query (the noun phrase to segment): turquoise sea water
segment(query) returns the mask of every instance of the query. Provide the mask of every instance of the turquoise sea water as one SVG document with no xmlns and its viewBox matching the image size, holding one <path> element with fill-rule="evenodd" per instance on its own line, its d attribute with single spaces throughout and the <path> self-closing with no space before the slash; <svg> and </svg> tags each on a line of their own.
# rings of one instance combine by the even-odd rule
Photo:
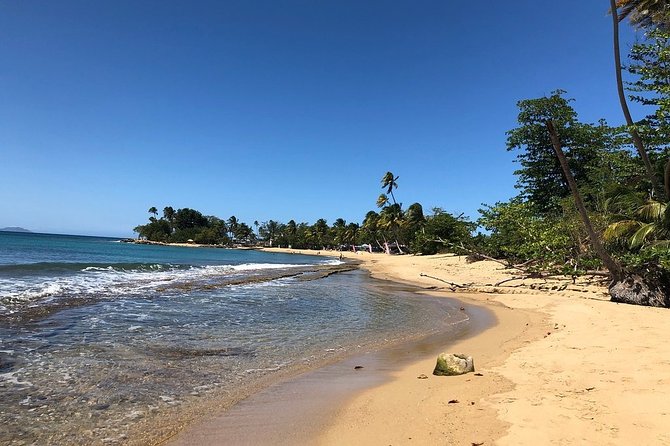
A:
<svg viewBox="0 0 670 446">
<path fill-rule="evenodd" d="M 305 369 L 336 357 L 419 336 L 463 322 L 463 316 L 446 300 L 430 300 L 371 280 L 359 270 L 326 276 L 321 273 L 339 262 L 320 257 L 208 248 L 189 248 L 127 244 L 107 238 L 0 232 L 0 426 L 0 444 L 133 444 L 136 438 L 148 443 L 163 435 L 165 421 L 180 423 L 207 404 L 225 406 L 260 384 L 293 370 Z"/>
</svg>

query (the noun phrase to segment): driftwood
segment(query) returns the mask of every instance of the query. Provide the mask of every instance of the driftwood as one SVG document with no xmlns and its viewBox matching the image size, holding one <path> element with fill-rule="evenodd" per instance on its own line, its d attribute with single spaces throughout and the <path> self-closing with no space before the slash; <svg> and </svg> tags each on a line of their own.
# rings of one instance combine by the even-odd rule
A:
<svg viewBox="0 0 670 446">
<path fill-rule="evenodd" d="M 423 273 L 419 273 L 421 277 L 427 277 L 448 284 L 454 288 L 468 288 L 468 287 L 473 284 L 467 284 L 463 285 L 452 282 L 436 277 L 432 276 Z"/>
</svg>

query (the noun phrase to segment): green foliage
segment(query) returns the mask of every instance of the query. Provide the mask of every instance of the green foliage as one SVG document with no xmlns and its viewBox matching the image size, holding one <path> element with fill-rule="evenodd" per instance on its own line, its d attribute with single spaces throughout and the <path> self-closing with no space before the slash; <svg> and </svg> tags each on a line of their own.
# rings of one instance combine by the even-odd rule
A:
<svg viewBox="0 0 670 446">
<path fill-rule="evenodd" d="M 651 107 L 652 111 L 640 125 L 638 130 L 645 136 L 649 146 L 653 149 L 670 142 L 670 84 L 668 80 L 670 76 L 670 31 L 657 29 L 648 33 L 646 41 L 636 43 L 632 48 L 629 57 L 631 62 L 627 68 L 630 73 L 636 76 L 636 80 L 628 85 L 629 90 L 637 94 L 630 96 L 633 100 Z"/>
<path fill-rule="evenodd" d="M 572 173 L 578 185 L 592 191 L 602 190 L 603 184 L 598 181 L 602 179 L 591 174 L 595 171 L 604 169 L 603 160 L 608 149 L 615 145 L 616 132 L 602 121 L 597 124 L 585 124 L 578 122 L 576 112 L 570 105 L 571 100 L 563 98 L 564 91 L 558 90 L 548 97 L 519 101 L 518 127 L 507 132 L 507 150 L 518 150 L 517 161 L 522 167 L 515 172 L 518 178 L 516 187 L 521 190 L 521 197 L 533 205 L 537 212 L 544 215 L 561 213 L 561 200 L 571 195 L 558 160 L 555 155 L 546 126 L 547 120 L 552 120 L 559 134 Z"/>
<path fill-rule="evenodd" d="M 563 200 L 560 214 L 544 215 L 538 214 L 532 204 L 518 197 L 507 202 L 485 207 L 479 211 L 481 215 L 478 224 L 490 232 L 490 234 L 479 238 L 479 248 L 491 257 L 507 259 L 514 263 L 532 263 L 532 267 L 539 270 L 548 270 L 566 273 L 572 273 L 590 269 L 600 264 L 595 255 L 591 252 L 583 226 L 572 206 L 569 199 Z M 595 217 L 596 222 L 601 221 Z"/>
<path fill-rule="evenodd" d="M 412 251 L 416 253 L 429 254 L 434 254 L 440 252 L 461 252 L 461 247 L 466 247 L 471 245 L 471 234 L 477 225 L 460 216 L 456 217 L 439 208 L 435 208 L 432 215 L 424 219 L 421 225 L 421 230 L 415 232 L 411 247 Z"/>
<path fill-rule="evenodd" d="M 163 211 L 163 217 L 156 219 L 157 209 L 153 206 L 150 211 L 153 215 L 148 224 L 138 226 L 133 230 L 141 237 L 151 241 L 168 242 L 185 242 L 192 240 L 197 243 L 208 244 L 228 244 L 230 240 L 226 234 L 227 229 L 224 221 L 214 216 L 206 217 L 199 212 L 189 208 L 180 209 L 175 212 L 172 207 L 165 207 Z"/>
</svg>

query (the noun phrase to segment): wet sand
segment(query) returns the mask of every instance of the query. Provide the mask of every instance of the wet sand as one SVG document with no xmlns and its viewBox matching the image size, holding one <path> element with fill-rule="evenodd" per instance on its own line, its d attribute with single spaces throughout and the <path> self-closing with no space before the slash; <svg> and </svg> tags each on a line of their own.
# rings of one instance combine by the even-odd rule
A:
<svg viewBox="0 0 670 446">
<path fill-rule="evenodd" d="M 495 312 L 462 302 L 457 304 L 468 317 L 467 323 L 454 325 L 451 329 L 418 340 L 414 340 L 378 350 L 355 355 L 335 363 L 274 384 L 239 403 L 226 411 L 212 416 L 190 427 L 172 440 L 169 445 L 242 445 L 275 444 L 285 445 L 314 444 L 328 427 L 344 405 L 361 392 L 391 381 L 399 368 L 406 367 L 421 359 L 439 354 L 446 345 L 477 336 L 498 323 Z M 431 368 L 422 372 L 430 376 Z"/>
</svg>

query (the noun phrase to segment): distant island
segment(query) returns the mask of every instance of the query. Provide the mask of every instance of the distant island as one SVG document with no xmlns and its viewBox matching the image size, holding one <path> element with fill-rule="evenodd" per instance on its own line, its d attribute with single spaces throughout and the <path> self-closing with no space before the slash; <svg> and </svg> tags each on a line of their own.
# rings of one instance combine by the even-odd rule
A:
<svg viewBox="0 0 670 446">
<path fill-rule="evenodd" d="M 5 228 L 0 228 L 0 231 L 9 232 L 16 232 L 31 233 L 32 231 L 26 229 L 21 227 L 3 227 Z"/>
</svg>

